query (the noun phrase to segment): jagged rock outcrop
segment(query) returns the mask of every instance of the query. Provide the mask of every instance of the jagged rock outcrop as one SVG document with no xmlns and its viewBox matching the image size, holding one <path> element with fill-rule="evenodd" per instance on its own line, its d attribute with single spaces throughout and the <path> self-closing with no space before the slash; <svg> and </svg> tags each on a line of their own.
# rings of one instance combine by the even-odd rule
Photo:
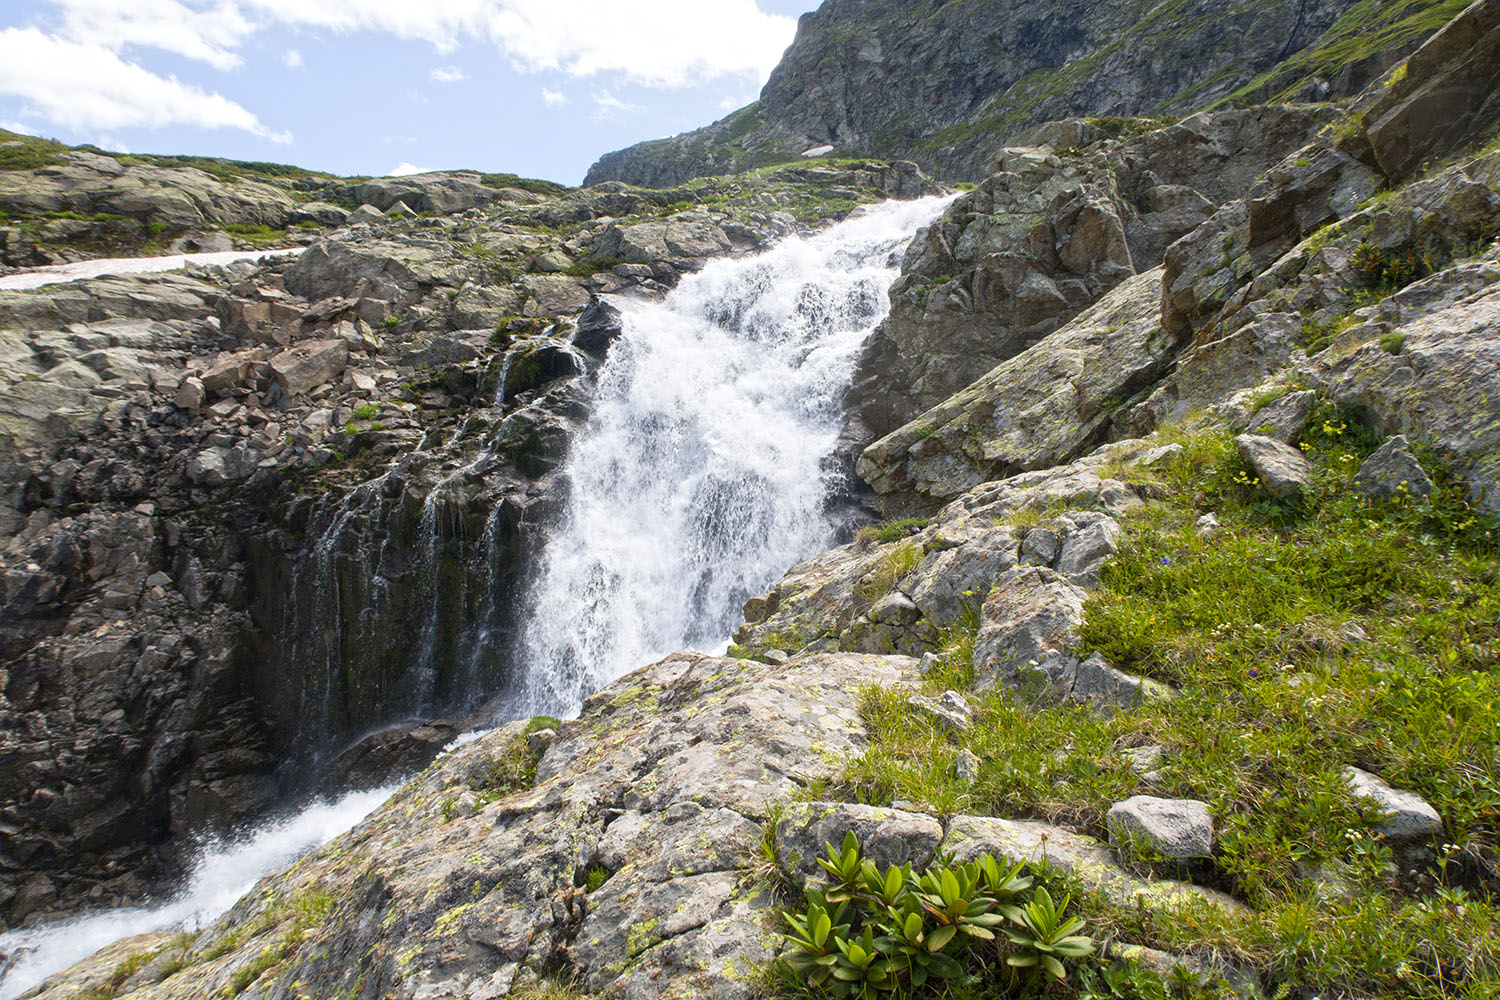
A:
<svg viewBox="0 0 1500 1000">
<path fill-rule="evenodd" d="M 295 258 L 170 274 L 101 278 L 0 295 L 0 669 L 0 755 L 12 762 L 0 784 L 0 921 L 36 920 L 81 904 L 130 901 L 163 884 L 192 834 L 251 816 L 293 789 L 318 783 L 318 768 L 351 741 L 395 721 L 468 714 L 481 696 L 505 689 L 512 597 L 533 543 L 522 522 L 543 520 L 559 500 L 554 474 L 586 409 L 585 384 L 620 328 L 600 306 L 576 332 L 572 320 L 603 292 L 659 293 L 714 255 L 753 247 L 883 195 L 890 183 L 923 183 L 912 169 L 871 167 L 806 181 L 778 175 L 701 192 L 713 207 L 658 215 L 684 192 L 634 194 L 640 215 L 609 215 L 611 192 L 571 192 L 528 208 L 509 201 L 451 216 L 350 225 Z M 610 240 L 642 230 L 675 235 L 641 244 L 634 264 L 617 263 Z M 510 214 L 581 218 L 541 234 Z M 564 273 L 539 273 L 532 264 L 549 253 L 566 261 Z M 411 740 L 381 758 L 410 763 Z M 379 767 L 349 766 L 366 781 Z M 699 242 L 674 234 L 718 233 Z"/>
<path fill-rule="evenodd" d="M 1352 0 L 1271 0 L 1250 4 L 1215 2 L 1205 4 L 1020 0 L 999 4 L 918 0 L 829 0 L 800 20 L 797 36 L 755 103 L 704 129 L 606 154 L 591 168 L 585 184 L 616 179 L 648 186 L 669 186 L 699 175 L 722 174 L 798 157 L 810 149 L 832 146 L 834 152 L 914 160 L 944 179 L 979 180 L 986 176 L 993 150 L 1017 139 L 1029 125 L 1074 116 L 1180 116 L 1221 101 L 1320 100 L 1353 94 L 1384 72 L 1451 16 L 1436 2 L 1396 5 L 1355 4 Z"/>
<path fill-rule="evenodd" d="M 1168 246 L 1197 228 L 1221 205 L 1240 196 L 1258 175 L 1304 144 L 1335 117 L 1332 110 L 1273 106 L 1200 115 L 1140 136 L 1116 140 L 1088 122 L 1070 120 L 1034 130 L 1040 146 L 1002 150 L 995 158 L 994 172 L 972 192 L 962 195 L 912 244 L 891 294 L 892 313 L 865 345 L 847 396 L 851 438 L 868 444 L 938 404 L 1058 328 L 1126 279 L 1159 266 Z"/>
<path fill-rule="evenodd" d="M 756 843 L 772 823 L 792 879 L 807 881 L 826 840 L 855 829 L 878 864 L 927 863 L 939 849 L 966 858 L 985 852 L 1052 862 L 1108 896 L 1153 910 L 1185 904 L 1237 909 L 1225 896 L 1190 885 L 1130 876 L 1094 838 L 1052 824 L 959 815 L 947 821 L 900 810 L 829 802 L 789 803 L 798 790 L 821 785 L 864 741 L 857 693 L 865 684 L 906 685 L 917 676 L 915 659 L 834 652 L 796 657 L 782 665 L 679 653 L 629 675 L 590 699 L 539 758 L 535 788 L 485 801 L 487 775 L 516 745 L 525 723 L 502 728 L 443 757 L 356 830 L 263 884 L 211 930 L 173 956 L 166 934 L 123 942 L 100 959 L 45 984 L 35 996 L 50 999 L 91 984 L 132 953 L 151 956 L 123 987 L 140 999 L 213 995 L 233 981 L 246 997 L 280 996 L 287 988 L 328 997 L 356 986 L 398 998 L 502 997 L 548 968 L 564 968 L 593 997 L 746 997 L 758 996 L 758 966 L 777 951 L 776 895 L 748 871 Z M 254 963 L 269 941 L 283 948 L 275 964 Z M 323 917 L 311 925 L 297 914 L 320 899 Z"/>
</svg>

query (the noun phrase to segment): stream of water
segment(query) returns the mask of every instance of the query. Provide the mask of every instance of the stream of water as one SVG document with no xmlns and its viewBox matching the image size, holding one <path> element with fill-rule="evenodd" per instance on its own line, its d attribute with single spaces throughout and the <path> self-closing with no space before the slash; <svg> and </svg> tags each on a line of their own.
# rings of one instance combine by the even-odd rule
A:
<svg viewBox="0 0 1500 1000">
<path fill-rule="evenodd" d="M 507 715 L 575 714 L 583 698 L 628 671 L 676 649 L 723 650 L 747 598 L 768 588 L 789 566 L 833 544 L 841 527 L 831 501 L 844 486 L 830 458 L 842 421 L 840 403 L 860 345 L 888 312 L 888 289 L 899 272 L 900 256 L 916 230 L 938 215 L 948 198 L 875 205 L 813 237 L 788 239 L 763 254 L 719 260 L 686 279 L 663 301 L 621 301 L 625 327 L 601 372 L 591 415 L 571 447 L 565 468 L 570 490 L 566 510 L 549 535 L 523 606 L 527 628 L 514 658 L 526 674 L 523 691 Z M 0 934 L 0 1000 L 10 1000 L 50 975 L 127 935 L 205 925 L 220 915 L 265 875 L 351 828 L 389 796 L 389 788 L 312 804 L 292 816 L 268 822 L 233 843 L 207 844 L 182 893 L 159 905 L 89 914 L 68 922 Z M 332 509 L 324 535 L 337 541 L 355 503 L 375 485 Z M 430 496 L 422 524 L 435 533 L 446 479 Z M 324 542 L 314 557 L 329 562 L 332 542 Z M 425 632 L 410 638 L 423 649 L 432 644 Z M 486 636 L 487 622 L 465 625 Z M 324 666 L 309 654 L 307 669 Z"/>
<path fill-rule="evenodd" d="M 519 658 L 528 680 L 520 714 L 572 715 L 585 697 L 633 668 L 680 649 L 723 651 L 747 598 L 768 588 L 789 566 L 831 545 L 839 528 L 827 502 L 843 486 L 829 458 L 842 423 L 841 401 L 858 349 L 889 309 L 888 291 L 913 232 L 936 216 L 948 198 L 876 205 L 812 237 L 788 239 L 762 255 L 716 260 L 660 301 L 624 303 L 624 330 L 601 376 L 591 416 L 570 449 L 566 470 L 572 487 L 567 513 L 549 536 L 523 618 L 528 624 Z"/>
</svg>

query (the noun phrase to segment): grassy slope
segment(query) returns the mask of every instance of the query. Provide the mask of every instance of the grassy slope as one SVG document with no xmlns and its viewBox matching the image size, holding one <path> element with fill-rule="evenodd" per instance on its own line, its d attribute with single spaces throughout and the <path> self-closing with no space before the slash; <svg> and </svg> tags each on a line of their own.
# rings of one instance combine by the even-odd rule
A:
<svg viewBox="0 0 1500 1000">
<path fill-rule="evenodd" d="M 1179 436 L 1186 452 L 1152 485 L 1165 496 L 1126 522 L 1127 542 L 1087 604 L 1084 642 L 1120 667 L 1171 682 L 1182 697 L 1103 720 L 1075 707 L 1034 709 L 1001 692 L 976 697 L 978 724 L 961 742 L 982 761 L 973 785 L 958 783 L 952 767 L 960 746 L 907 710 L 903 692 L 874 689 L 865 698 L 874 740 L 841 785 L 847 797 L 878 803 L 907 798 L 941 812 L 1060 819 L 1100 834 L 1109 804 L 1142 791 L 1121 751 L 1155 743 L 1168 749 L 1159 796 L 1205 799 L 1217 818 L 1218 841 L 1212 861 L 1189 872 L 1198 880 L 1232 892 L 1254 908 L 1243 920 L 1202 913 L 1165 921 L 1090 901 L 1091 929 L 1181 952 L 1233 957 L 1291 996 L 1474 997 L 1500 995 L 1500 914 L 1491 899 L 1500 833 L 1500 652 L 1500 529 L 1477 518 L 1451 485 L 1433 501 L 1367 502 L 1351 490 L 1352 473 L 1375 442 L 1347 416 L 1326 411 L 1316 419 L 1305 448 L 1320 470 L 1315 494 L 1294 507 L 1264 499 L 1225 434 Z M 1447 844 L 1434 853 L 1395 857 L 1372 831 L 1379 818 L 1350 798 L 1340 777 L 1345 764 L 1361 765 L 1431 801 L 1445 819 Z M 973 621 L 949 630 L 950 667 L 929 682 L 934 690 L 967 686 Z M 1222 519 L 1224 535 L 1206 543 L 1195 530 L 1196 518 L 1209 510 Z M 1139 984 L 1119 995 L 1151 995 Z"/>
</svg>

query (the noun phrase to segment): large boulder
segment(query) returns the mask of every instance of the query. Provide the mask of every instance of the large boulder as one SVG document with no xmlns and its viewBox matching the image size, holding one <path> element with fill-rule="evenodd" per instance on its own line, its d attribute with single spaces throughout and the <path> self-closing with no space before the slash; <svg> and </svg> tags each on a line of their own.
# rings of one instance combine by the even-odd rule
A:
<svg viewBox="0 0 1500 1000">
<path fill-rule="evenodd" d="M 330 382 L 343 373 L 349 358 L 349 347 L 344 341 L 331 339 L 303 342 L 272 357 L 269 362 L 274 379 L 290 397 L 303 396 L 320 386 Z"/>
</svg>

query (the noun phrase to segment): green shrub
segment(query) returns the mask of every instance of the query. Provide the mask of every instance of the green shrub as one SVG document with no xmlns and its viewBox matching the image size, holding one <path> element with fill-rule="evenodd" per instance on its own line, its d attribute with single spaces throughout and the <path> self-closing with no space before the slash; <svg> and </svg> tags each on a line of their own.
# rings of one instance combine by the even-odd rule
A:
<svg viewBox="0 0 1500 1000">
<path fill-rule="evenodd" d="M 809 890 L 803 907 L 782 914 L 792 933 L 785 935 L 786 950 L 776 963 L 780 979 L 788 988 L 808 997 L 941 997 L 952 989 L 981 981 L 1014 987 L 1067 978 L 1068 965 L 1095 953 L 1079 918 L 1068 916 L 1069 896 L 1055 902 L 1046 888 L 1037 886 L 1020 863 L 1002 864 L 989 854 L 962 864 L 940 864 L 920 873 L 892 866 L 883 873 L 863 855 L 852 831 L 839 849 L 830 844 L 819 864 L 827 876 L 825 888 Z"/>
</svg>

